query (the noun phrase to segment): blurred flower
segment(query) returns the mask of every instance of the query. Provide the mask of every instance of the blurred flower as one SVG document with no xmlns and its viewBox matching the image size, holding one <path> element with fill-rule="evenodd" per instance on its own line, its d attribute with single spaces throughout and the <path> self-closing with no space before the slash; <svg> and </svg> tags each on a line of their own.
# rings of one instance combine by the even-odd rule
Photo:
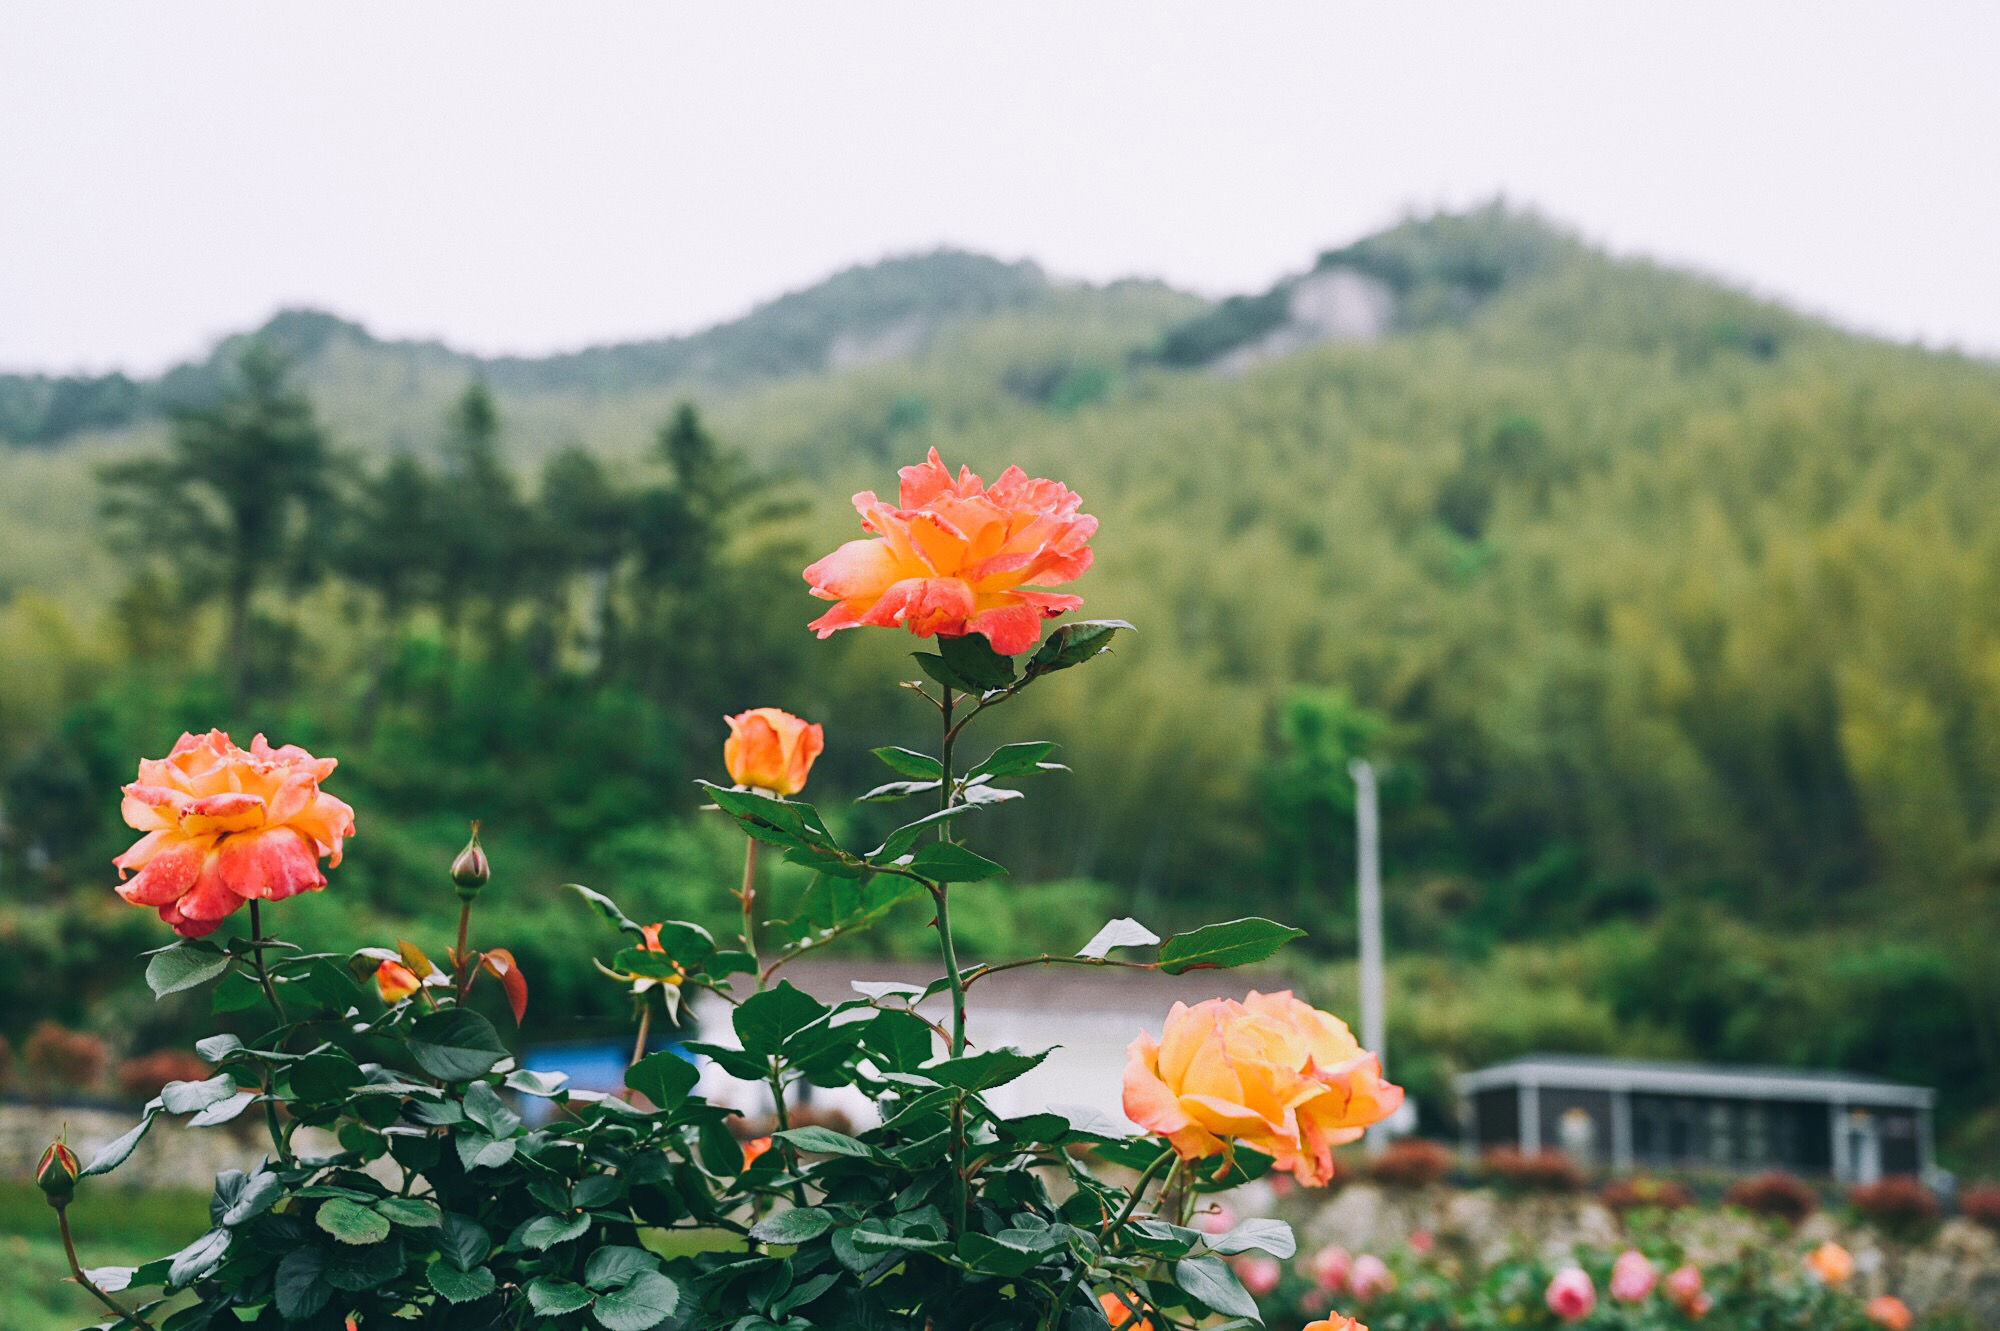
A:
<svg viewBox="0 0 2000 1331">
<path fill-rule="evenodd" d="M 78 1159 L 65 1143 L 57 1141 L 46 1149 L 36 1168 L 36 1182 L 51 1206 L 62 1207 L 73 1197 L 80 1170 Z"/>
<path fill-rule="evenodd" d="M 1318 1288 L 1329 1293 L 1337 1293 L 1346 1286 L 1353 1264 L 1352 1257 L 1346 1249 L 1337 1245 L 1328 1245 L 1315 1252 L 1309 1260 L 1308 1267 L 1309 1274 Z"/>
<path fill-rule="evenodd" d="M 1434 1250 L 1435 1238 L 1429 1230 L 1421 1227 L 1411 1231 L 1407 1239 L 1408 1246 L 1419 1256 L 1427 1256 Z"/>
<path fill-rule="evenodd" d="M 248 899 L 278 900 L 326 886 L 317 861 L 328 856 L 328 868 L 340 864 L 343 838 L 355 832 L 351 807 L 320 790 L 320 784 L 336 767 L 335 759 L 318 759 L 295 745 L 273 749 L 260 733 L 247 752 L 235 746 L 224 732 L 213 730 L 201 737 L 185 733 L 164 760 L 141 760 L 136 783 L 125 786 L 122 813 L 128 825 L 146 834 L 113 862 L 122 871 L 139 871 L 116 889 L 126 901 L 158 909 L 162 919 L 186 937 L 210 934 Z"/>
<path fill-rule="evenodd" d="M 1611 1296 L 1621 1302 L 1634 1303 L 1643 1301 L 1652 1291 L 1658 1279 L 1658 1271 L 1653 1262 L 1637 1249 L 1626 1249 L 1614 1262 L 1608 1284 Z"/>
<path fill-rule="evenodd" d="M 1108 1292 L 1100 1295 L 1100 1304 L 1112 1328 L 1129 1327 L 1129 1331 L 1153 1331 L 1153 1325 L 1149 1318 L 1136 1314 L 1132 1306 L 1125 1301 L 1125 1296 L 1115 1293 Z"/>
<path fill-rule="evenodd" d="M 1396 1287 L 1396 1278 L 1381 1258 L 1372 1254 L 1363 1254 L 1354 1260 L 1348 1279 L 1349 1288 L 1354 1297 L 1364 1302 L 1391 1291 Z"/>
<path fill-rule="evenodd" d="M 1686 1311 L 1692 1312 L 1693 1305 L 1698 1299 L 1707 1299 L 1703 1289 L 1703 1277 L 1699 1268 L 1690 1263 L 1678 1267 L 1666 1276 L 1663 1283 L 1663 1291 L 1666 1298 Z"/>
<path fill-rule="evenodd" d="M 1300 1001 L 1288 992 L 1265 995 L 1252 991 L 1244 1000 L 1210 999 L 1191 1007 L 1177 1002 L 1169 1012 L 1160 1041 L 1143 1032 L 1129 1045 L 1123 1092 L 1123 1109 L 1138 1125 L 1167 1138 L 1184 1159 L 1221 1154 L 1227 1140 L 1238 1140 L 1274 1158 L 1277 1168 L 1289 1170 L 1305 1185 L 1325 1184 L 1333 1173 L 1332 1147 L 1359 1139 L 1365 1127 L 1387 1117 L 1402 1102 L 1402 1089 L 1383 1080 L 1378 1057 L 1360 1048 L 1345 1023 Z"/>
<path fill-rule="evenodd" d="M 724 719 L 732 732 L 724 745 L 724 763 L 731 778 L 737 785 L 763 790 L 779 796 L 793 796 L 805 787 L 811 766 L 824 747 L 823 729 L 780 709 L 757 708 Z"/>
<path fill-rule="evenodd" d="M 1846 1283 L 1854 1273 L 1854 1259 L 1847 1249 L 1829 1240 L 1815 1248 L 1806 1256 L 1805 1263 L 1812 1275 L 1828 1287 L 1838 1287 Z"/>
<path fill-rule="evenodd" d="M 1330 1312 L 1327 1318 L 1309 1323 L 1302 1331 L 1368 1331 L 1367 1327 L 1353 1318 Z"/>
<path fill-rule="evenodd" d="M 1259 1299 L 1266 1297 L 1276 1289 L 1282 1278 L 1282 1268 L 1277 1259 L 1260 1254 L 1238 1258 L 1234 1264 L 1236 1274 L 1247 1292 Z"/>
<path fill-rule="evenodd" d="M 1912 1312 L 1904 1302 L 1895 1296 L 1884 1294 L 1871 1299 L 1866 1305 L 1864 1311 L 1869 1320 L 1888 1331 L 1908 1331 L 1914 1320 Z"/>
<path fill-rule="evenodd" d="M 1548 1308 L 1562 1320 L 1573 1321 L 1588 1315 L 1595 1306 L 1595 1289 L 1590 1277 L 1578 1266 L 1568 1266 L 1557 1272 L 1546 1289 L 1545 1300 Z"/>
<path fill-rule="evenodd" d="M 965 467 L 954 478 L 933 448 L 925 463 L 900 470 L 899 506 L 891 506 L 869 491 L 853 496 L 864 527 L 878 538 L 847 542 L 803 572 L 815 596 L 839 603 L 810 625 L 822 639 L 843 628 L 865 625 L 903 627 L 920 637 L 984 634 L 1003 656 L 1023 652 L 1038 640 L 1041 621 L 1080 607 L 1080 597 L 1030 589 L 1071 582 L 1091 565 L 1096 518 L 1079 513 L 1081 498 L 1056 481 L 1032 478 L 1011 466 L 989 487 Z"/>
<path fill-rule="evenodd" d="M 421 986 L 420 978 L 407 966 L 400 961 L 383 961 L 376 969 L 374 979 L 379 995 L 386 1004 L 395 1004 L 415 994 Z"/>
<path fill-rule="evenodd" d="M 772 1149 L 775 1140 L 770 1136 L 761 1136 L 745 1142 L 742 1149 L 743 1157 L 743 1168 L 747 1169 L 759 1158 Z"/>
</svg>

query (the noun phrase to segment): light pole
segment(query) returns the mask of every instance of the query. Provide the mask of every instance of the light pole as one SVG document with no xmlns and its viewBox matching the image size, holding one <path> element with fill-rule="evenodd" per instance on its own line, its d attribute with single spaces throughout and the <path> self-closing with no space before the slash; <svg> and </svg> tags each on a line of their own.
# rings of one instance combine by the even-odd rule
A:
<svg viewBox="0 0 2000 1331">
<path fill-rule="evenodd" d="M 1360 1004 L 1362 1047 L 1385 1056 L 1385 1024 L 1379 830 L 1379 803 L 1375 770 L 1369 761 L 1354 758 L 1348 769 L 1356 787 L 1357 885 L 1360 938 Z M 1371 1153 L 1380 1151 L 1386 1141 L 1387 1126 L 1379 1124 L 1368 1129 L 1366 1140 Z"/>
</svg>

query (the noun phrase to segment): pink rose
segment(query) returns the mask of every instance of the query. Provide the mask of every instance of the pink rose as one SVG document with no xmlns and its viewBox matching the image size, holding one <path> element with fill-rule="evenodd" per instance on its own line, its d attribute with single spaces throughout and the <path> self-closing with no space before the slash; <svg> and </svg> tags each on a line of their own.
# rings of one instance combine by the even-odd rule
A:
<svg viewBox="0 0 2000 1331">
<path fill-rule="evenodd" d="M 1588 1274 L 1579 1267 L 1572 1265 L 1561 1270 L 1553 1277 L 1546 1290 L 1545 1299 L 1547 1306 L 1556 1316 L 1565 1321 L 1576 1321 L 1588 1315 L 1594 1308 L 1596 1296 L 1594 1286 Z"/>
<path fill-rule="evenodd" d="M 1613 1266 L 1609 1283 L 1609 1290 L 1612 1297 L 1620 1302 L 1635 1303 L 1645 1300 L 1652 1291 L 1658 1279 L 1658 1271 L 1654 1264 L 1636 1249 L 1628 1249 L 1619 1256 Z"/>
<path fill-rule="evenodd" d="M 1395 1289 L 1396 1279 L 1382 1259 L 1372 1254 L 1365 1254 L 1354 1260 L 1349 1278 L 1349 1288 L 1356 1299 L 1366 1301 Z"/>
<path fill-rule="evenodd" d="M 1236 1273 L 1244 1288 L 1255 1298 L 1264 1298 L 1276 1289 L 1282 1277 L 1282 1268 L 1276 1259 L 1263 1255 L 1241 1257 L 1234 1264 Z"/>
<path fill-rule="evenodd" d="M 1309 1260 L 1308 1267 L 1310 1276 L 1319 1288 L 1328 1293 L 1338 1293 L 1347 1285 L 1353 1265 L 1353 1259 L 1346 1249 L 1337 1245 L 1329 1245 L 1316 1251 Z"/>
</svg>

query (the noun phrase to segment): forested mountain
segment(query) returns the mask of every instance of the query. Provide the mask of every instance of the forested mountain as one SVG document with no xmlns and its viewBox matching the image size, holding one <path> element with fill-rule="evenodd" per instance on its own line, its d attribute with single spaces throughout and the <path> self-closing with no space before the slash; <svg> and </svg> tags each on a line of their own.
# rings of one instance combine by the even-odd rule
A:
<svg viewBox="0 0 2000 1331">
<path fill-rule="evenodd" d="M 866 747 L 911 740 L 916 720 L 879 682 L 908 664 L 895 634 L 811 642 L 800 566 L 853 533 L 852 490 L 884 489 L 930 446 L 990 476 L 1011 462 L 1070 483 L 1102 520 L 1087 609 L 1139 625 L 1116 660 L 1032 695 L 1005 728 L 1060 739 L 1087 801 L 1050 782 L 977 829 L 1024 878 L 983 898 L 989 933 L 1075 947 L 1107 908 L 1165 922 L 1241 905 L 1305 924 L 1330 960 L 1350 945 L 1348 756 L 1383 764 L 1400 1044 L 1430 1105 L 1451 1066 L 1543 1046 L 1841 1064 L 1943 1085 L 1959 1151 L 2000 1153 L 2000 980 L 1990 962 L 2000 910 L 2000 366 L 1862 338 L 1695 275 L 1603 255 L 1537 218 L 1495 208 L 1415 221 L 1326 255 L 1271 290 L 1213 304 L 1145 282 L 1083 287 L 972 255 L 938 254 L 853 271 L 699 336 L 541 360 L 480 362 L 440 347 L 380 342 L 327 316 L 283 315 L 268 329 L 329 440 L 326 510 L 299 498 L 290 537 L 242 612 L 260 627 L 251 661 L 221 649 L 228 610 L 160 523 L 131 519 L 151 491 L 101 470 L 165 446 L 170 383 L 240 394 L 241 345 L 147 386 L 133 424 L 0 447 L 0 748 L 8 899 L 0 925 L 111 938 L 102 861 L 120 845 L 108 790 L 183 725 L 263 726 L 337 753 L 363 820 L 345 895 L 306 906 L 367 941 L 401 926 L 420 877 L 467 814 L 485 815 L 522 891 L 582 874 L 650 903 L 701 902 L 729 869 L 686 784 L 712 771 L 721 711 L 770 702 L 827 722 L 830 749 L 813 781 L 827 800 L 872 786 Z M 82 944 L 20 980 L 58 991 Z M 549 938 L 565 927 L 556 906 L 524 906 Z"/>
</svg>

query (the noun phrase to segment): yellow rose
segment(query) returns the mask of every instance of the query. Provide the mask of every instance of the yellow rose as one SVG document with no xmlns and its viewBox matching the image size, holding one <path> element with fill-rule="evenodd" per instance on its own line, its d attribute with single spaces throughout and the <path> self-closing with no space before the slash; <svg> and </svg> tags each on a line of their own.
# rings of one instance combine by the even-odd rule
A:
<svg viewBox="0 0 2000 1331">
<path fill-rule="evenodd" d="M 1233 1140 L 1269 1155 L 1306 1185 L 1322 1185 L 1333 1176 L 1332 1147 L 1359 1139 L 1366 1127 L 1387 1117 L 1402 1103 L 1403 1089 L 1383 1080 L 1378 1056 L 1360 1048 L 1346 1024 L 1284 992 L 1267 995 L 1252 992 L 1241 1002 L 1217 998 L 1194 1005 L 1174 1004 L 1158 1042 L 1144 1032 L 1129 1046 L 1123 1096 L 1125 1113 L 1144 1128 L 1166 1137 L 1184 1159 L 1220 1155 Z"/>
<path fill-rule="evenodd" d="M 779 796 L 792 796 L 804 788 L 810 769 L 824 745 L 822 727 L 775 708 L 757 708 L 725 719 L 732 733 L 724 746 L 724 763 L 733 781 L 740 786 L 763 790 Z"/>
</svg>

